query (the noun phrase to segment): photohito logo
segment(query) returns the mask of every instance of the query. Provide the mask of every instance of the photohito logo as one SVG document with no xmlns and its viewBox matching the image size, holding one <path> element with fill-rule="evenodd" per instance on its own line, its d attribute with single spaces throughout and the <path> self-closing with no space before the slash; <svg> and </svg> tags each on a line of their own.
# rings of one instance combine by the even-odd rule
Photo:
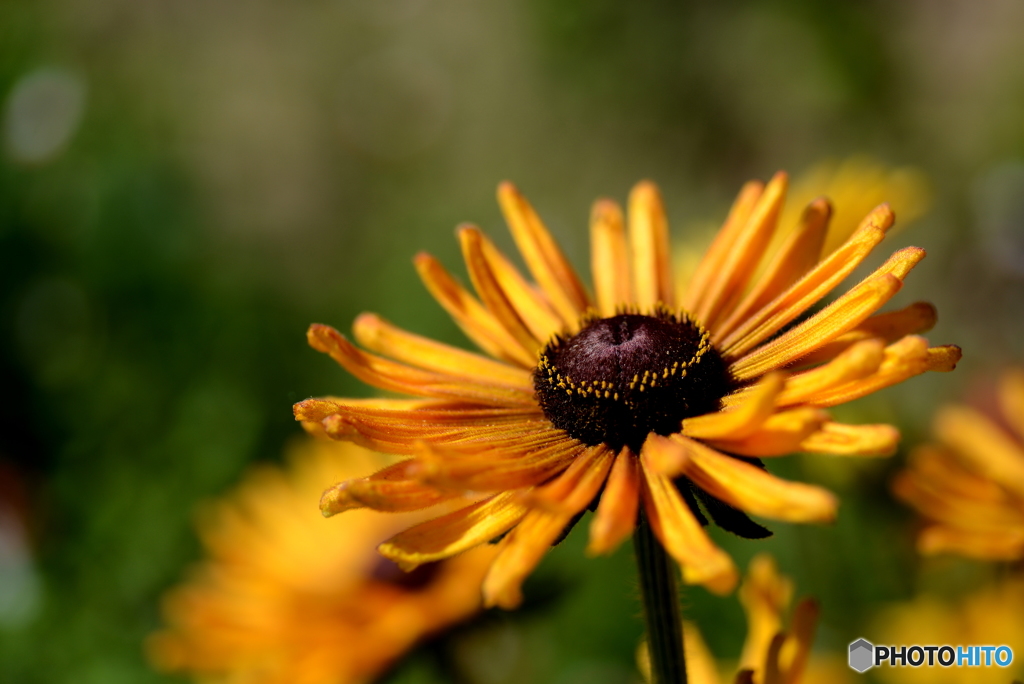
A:
<svg viewBox="0 0 1024 684">
<path fill-rule="evenodd" d="M 849 645 L 848 663 L 851 668 L 861 673 L 875 666 L 906 667 L 934 666 L 949 667 L 1008 667 L 1013 661 L 1013 650 L 1005 645 L 995 646 L 989 645 L 956 646 L 944 645 L 876 646 L 861 637 Z"/>
</svg>

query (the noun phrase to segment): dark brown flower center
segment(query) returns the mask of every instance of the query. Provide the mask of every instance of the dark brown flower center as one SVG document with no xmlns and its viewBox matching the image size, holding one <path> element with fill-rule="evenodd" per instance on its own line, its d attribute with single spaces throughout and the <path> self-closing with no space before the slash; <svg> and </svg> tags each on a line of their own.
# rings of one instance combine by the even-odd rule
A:
<svg viewBox="0 0 1024 684">
<path fill-rule="evenodd" d="M 655 315 L 623 314 L 590 322 L 578 333 L 568 338 L 556 337 L 544 348 L 534 375 L 534 384 L 540 405 L 549 420 L 572 437 L 590 445 L 605 443 L 616 450 L 628 445 L 637 454 L 650 431 L 665 436 L 677 432 L 683 419 L 719 409 L 721 399 L 732 387 L 724 361 L 711 344 L 706 330 L 687 316 L 659 310 Z"/>
</svg>

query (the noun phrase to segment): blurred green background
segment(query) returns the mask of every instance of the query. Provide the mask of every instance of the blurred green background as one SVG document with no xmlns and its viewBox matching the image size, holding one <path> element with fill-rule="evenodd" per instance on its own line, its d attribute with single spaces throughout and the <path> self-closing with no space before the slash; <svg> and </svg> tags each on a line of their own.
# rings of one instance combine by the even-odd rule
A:
<svg viewBox="0 0 1024 684">
<path fill-rule="evenodd" d="M 686 239 L 686 228 L 720 221 L 742 181 L 858 153 L 925 171 L 935 193 L 931 212 L 885 245 L 919 244 L 930 251 L 898 301 L 931 300 L 941 312 L 932 343 L 959 343 L 966 353 L 956 374 L 921 377 L 839 411 L 854 420 L 897 422 L 908 446 L 926 437 L 931 412 L 1010 359 L 1024 361 L 1024 8 L 1013 0 L 822 3 L 800 0 L 719 3 L 417 0 L 272 2 L 268 0 L 4 0 L 0 7 L 0 392 L 0 682 L 94 684 L 173 681 L 148 669 L 139 642 L 159 624 L 158 597 L 200 553 L 191 525 L 195 504 L 225 490 L 251 461 L 279 459 L 282 445 L 295 432 L 290 404 L 317 394 L 366 395 L 369 391 L 305 344 L 304 331 L 313 320 L 345 329 L 358 312 L 371 309 L 420 334 L 465 344 L 414 276 L 410 258 L 424 248 L 462 274 L 453 226 L 473 220 L 509 247 L 492 192 L 502 178 L 518 183 L 585 273 L 589 205 L 601 194 L 623 199 L 634 181 L 650 177 L 662 187 L 676 240 Z M 981 565 L 945 560 L 922 563 L 911 552 L 911 517 L 892 500 L 886 485 L 897 458 L 867 462 L 793 458 L 772 462 L 775 473 L 831 486 L 844 502 L 837 526 L 811 529 L 775 523 L 773 540 L 745 543 L 716 534 L 743 567 L 755 551 L 771 550 L 803 594 L 817 595 L 824 606 L 817 647 L 842 653 L 876 608 L 930 584 L 961 592 L 989 570 Z M 491 616 L 466 640 L 515 654 L 533 682 L 631 682 L 640 627 L 629 548 L 609 559 L 586 560 L 578 532 L 548 556 L 526 594 L 551 597 L 529 611 Z M 690 589 L 686 609 L 720 657 L 737 656 L 745 627 L 737 602 Z M 436 681 L 430 659 L 420 652 L 391 675 L 394 681 Z"/>
</svg>

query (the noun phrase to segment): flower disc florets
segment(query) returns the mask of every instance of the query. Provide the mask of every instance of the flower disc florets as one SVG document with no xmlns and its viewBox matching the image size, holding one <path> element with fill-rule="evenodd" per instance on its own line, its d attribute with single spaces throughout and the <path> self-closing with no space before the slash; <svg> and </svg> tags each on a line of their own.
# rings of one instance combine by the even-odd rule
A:
<svg viewBox="0 0 1024 684">
<path fill-rule="evenodd" d="M 716 410 L 731 386 L 725 363 L 711 344 L 708 332 L 687 315 L 660 309 L 652 315 L 629 313 L 586 321 L 579 332 L 570 337 L 555 336 L 544 348 L 533 377 L 539 403 L 551 423 L 587 445 L 604 443 L 615 449 L 627 446 L 637 454 L 649 433 L 668 435 L 679 431 L 682 419 Z"/>
</svg>

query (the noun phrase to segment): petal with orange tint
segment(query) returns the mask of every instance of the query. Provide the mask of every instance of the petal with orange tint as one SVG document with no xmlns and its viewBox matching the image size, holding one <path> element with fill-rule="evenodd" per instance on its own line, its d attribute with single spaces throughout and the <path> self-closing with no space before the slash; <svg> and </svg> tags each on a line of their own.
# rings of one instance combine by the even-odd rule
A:
<svg viewBox="0 0 1024 684">
<path fill-rule="evenodd" d="M 541 345 L 539 340 L 535 337 L 519 315 L 491 268 L 483 253 L 483 238 L 478 228 L 463 225 L 458 231 L 458 236 L 469 275 L 480 299 L 498 322 L 528 353 L 535 356 Z"/>
<path fill-rule="evenodd" d="M 495 496 L 440 517 L 421 523 L 394 536 L 377 547 L 380 553 L 408 571 L 421 564 L 449 557 L 496 538 L 516 525 L 528 510 L 516 501 L 516 492 L 504 492 Z"/>
<path fill-rule="evenodd" d="M 831 213 L 831 206 L 826 198 L 819 198 L 806 207 L 797 228 L 784 241 L 761 276 L 756 279 L 754 285 L 724 323 L 716 328 L 716 338 L 726 339 L 734 329 L 785 291 L 813 267 L 818 261 Z"/>
<path fill-rule="evenodd" d="M 849 383 L 865 378 L 878 370 L 885 359 L 885 343 L 879 339 L 869 339 L 854 344 L 829 362 L 812 370 L 794 374 L 787 380 L 786 387 L 777 399 L 777 406 L 790 406 L 800 404 L 815 404 L 814 398 Z"/>
<path fill-rule="evenodd" d="M 435 258 L 428 254 L 420 253 L 413 260 L 421 279 L 433 297 L 449 314 L 466 335 L 482 349 L 491 355 L 530 369 L 535 360 L 479 301 L 457 282 Z"/>
<path fill-rule="evenodd" d="M 784 373 L 770 373 L 760 380 L 754 388 L 745 394 L 743 400 L 728 409 L 682 420 L 681 432 L 687 436 L 699 439 L 741 439 L 754 433 L 774 411 L 775 400 L 784 388 L 786 377 Z"/>
<path fill-rule="evenodd" d="M 825 422 L 820 429 L 809 436 L 800 444 L 800 451 L 849 456 L 888 456 L 895 453 L 900 437 L 899 431 L 891 425 L 881 424 L 852 425 L 835 422 Z"/>
<path fill-rule="evenodd" d="M 707 535 L 670 479 L 655 473 L 643 464 L 643 481 L 642 496 L 647 517 L 653 531 L 668 553 L 680 564 L 684 580 L 691 584 L 701 584 L 716 594 L 726 594 L 732 590 L 738 579 L 738 575 L 730 557 L 715 545 Z M 645 460 L 642 454 L 641 463 Z"/>
<path fill-rule="evenodd" d="M 804 407 L 773 414 L 752 434 L 742 439 L 734 440 L 706 440 L 710 447 L 729 453 L 747 456 L 764 457 L 781 456 L 800 450 L 802 442 L 828 420 L 828 414 L 819 409 Z"/>
<path fill-rule="evenodd" d="M 791 622 L 790 633 L 780 653 L 779 662 L 785 684 L 796 684 L 801 681 L 808 662 L 821 609 L 816 600 L 807 598 L 799 601 L 794 611 Z"/>
<path fill-rule="evenodd" d="M 883 305 L 897 293 L 903 283 L 892 274 L 884 273 L 864 281 L 814 316 L 732 363 L 729 369 L 738 381 L 748 381 L 772 370 L 785 367 L 854 327 Z"/>
<path fill-rule="evenodd" d="M 307 335 L 310 346 L 319 351 L 327 353 L 351 374 L 366 383 L 384 389 L 419 396 L 463 400 L 502 406 L 526 406 L 535 405 L 532 392 L 524 388 L 516 389 L 490 384 L 480 380 L 473 382 L 443 374 L 414 368 L 364 352 L 358 349 L 333 328 L 315 323 L 309 330 Z"/>
<path fill-rule="evenodd" d="M 629 239 L 632 257 L 635 304 L 643 311 L 652 311 L 658 303 L 674 308 L 674 283 L 672 277 L 668 226 L 662 199 L 656 186 L 648 180 L 637 184 L 630 194 L 628 208 Z"/>
<path fill-rule="evenodd" d="M 308 399 L 297 403 L 292 407 L 296 420 L 318 422 L 329 416 L 339 412 L 342 408 L 363 407 L 402 411 L 437 405 L 442 406 L 451 405 L 451 402 L 440 401 L 431 399 L 392 399 L 388 398 L 356 399 L 328 397 L 321 397 Z"/>
<path fill-rule="evenodd" d="M 779 573 L 773 557 L 761 552 L 752 559 L 738 593 L 747 621 L 747 633 L 739 660 L 739 668 L 762 671 L 766 662 L 771 641 L 783 628 L 782 618 L 792 599 L 793 587 L 791 580 Z"/>
<path fill-rule="evenodd" d="M 579 458 L 585 447 L 574 440 L 565 439 L 538 449 L 521 448 L 516 458 L 497 459 L 485 448 L 475 454 L 452 458 L 452 452 L 424 445 L 414 471 L 414 477 L 429 485 L 444 489 L 469 492 L 506 491 L 537 485 L 564 470 Z"/>
<path fill-rule="evenodd" d="M 512 608 L 518 606 L 522 599 L 521 584 L 562 533 L 575 515 L 587 507 L 599 491 L 612 464 L 613 453 L 602 445 L 587 449 L 558 479 L 541 488 L 539 494 L 543 498 L 549 498 L 560 502 L 561 511 L 537 510 L 531 511 L 510 534 L 508 541 L 492 565 L 483 585 L 485 605 Z"/>
<path fill-rule="evenodd" d="M 527 281 L 503 253 L 485 235 L 481 234 L 482 253 L 501 288 L 520 317 L 538 340 L 546 340 L 552 335 L 565 327 L 565 323 L 551 307 L 546 297 L 532 284 Z"/>
<path fill-rule="evenodd" d="M 737 323 L 739 327 L 727 335 L 727 330 L 716 330 L 716 338 L 721 340 L 719 346 L 725 356 L 735 358 L 751 350 L 790 323 L 834 289 L 852 272 L 884 237 L 887 229 L 892 225 L 894 217 L 887 205 L 883 205 L 865 219 L 861 227 L 842 247 L 831 254 L 789 288 L 747 319 Z"/>
<path fill-rule="evenodd" d="M 908 336 L 886 347 L 883 360 L 877 371 L 865 377 L 804 397 L 804 403 L 824 407 L 839 405 L 870 394 L 930 370 L 950 370 L 955 366 L 961 355 L 959 347 L 951 346 L 928 348 L 926 339 L 918 336 Z"/>
<path fill-rule="evenodd" d="M 983 414 L 966 406 L 949 406 L 940 410 L 934 421 L 934 431 L 941 441 L 957 451 L 975 471 L 990 478 L 1018 496 L 1024 498 L 1024 448 Z"/>
<path fill-rule="evenodd" d="M 405 460 L 388 467 L 368 477 L 343 481 L 325 490 L 320 501 L 320 509 L 325 518 L 342 512 L 359 508 L 366 508 L 386 512 L 399 512 L 420 510 L 453 498 L 455 494 L 440 491 L 412 479 L 409 473 L 413 460 Z"/>
<path fill-rule="evenodd" d="M 735 200 L 723 225 L 697 267 L 682 300 L 684 310 L 692 312 L 698 311 L 709 296 L 709 288 L 746 224 L 764 190 L 764 184 L 760 181 L 749 181 L 742 187 Z"/>
<path fill-rule="evenodd" d="M 624 226 L 622 211 L 616 203 L 610 200 L 602 199 L 595 203 L 592 210 L 590 227 L 591 241 L 591 270 L 598 310 L 601 317 L 612 317 L 618 312 L 619 308 L 634 303 L 631 284 L 629 254 Z"/>
<path fill-rule="evenodd" d="M 623 449 L 616 457 L 590 527 L 587 554 L 592 556 L 611 553 L 632 534 L 635 528 L 639 502 L 640 488 L 639 460 L 627 449 Z"/>
<path fill-rule="evenodd" d="M 999 382 L 999 399 L 1003 417 L 1016 433 L 1019 439 L 1024 440 L 1024 370 L 1015 368 L 1004 372 Z"/>
<path fill-rule="evenodd" d="M 917 540 L 917 548 L 922 554 L 933 555 L 944 553 L 952 553 L 987 560 L 1016 560 L 1024 556 L 1024 529 L 1001 529 L 995 532 L 986 534 L 973 530 L 962 530 L 939 526 L 930 526 L 921 531 Z"/>
<path fill-rule="evenodd" d="M 551 301 L 553 307 L 567 324 L 572 325 L 590 305 L 586 291 L 574 270 L 532 207 L 511 182 L 502 182 L 498 189 L 498 201 L 519 250 L 529 270 Z"/>
<path fill-rule="evenodd" d="M 464 378 L 471 380 L 484 379 L 493 383 L 526 390 L 532 389 L 532 379 L 528 370 L 497 361 L 411 333 L 394 326 L 375 314 L 365 313 L 357 317 L 353 325 L 353 332 L 357 341 L 369 350 L 424 369 Z"/>
<path fill-rule="evenodd" d="M 705 297 L 693 314 L 709 329 L 714 330 L 720 320 L 727 318 L 738 302 L 755 271 L 774 232 L 788 184 L 788 176 L 783 172 L 778 172 L 767 185 L 755 205 L 745 225 L 739 232 L 721 264 L 721 268 L 711 277 Z"/>
<path fill-rule="evenodd" d="M 902 309 L 873 315 L 852 330 L 840 336 L 798 360 L 797 365 L 813 365 L 831 360 L 851 345 L 864 340 L 878 338 L 888 343 L 895 342 L 905 336 L 925 332 L 933 328 L 937 320 L 937 312 L 934 306 L 926 302 L 916 302 Z"/>
<path fill-rule="evenodd" d="M 754 465 L 722 454 L 702 444 L 676 434 L 671 438 L 684 444 L 689 456 L 685 474 L 697 485 L 717 498 L 745 512 L 791 522 L 829 522 L 835 519 L 838 503 L 834 495 L 820 487 L 782 480 Z"/>
</svg>

